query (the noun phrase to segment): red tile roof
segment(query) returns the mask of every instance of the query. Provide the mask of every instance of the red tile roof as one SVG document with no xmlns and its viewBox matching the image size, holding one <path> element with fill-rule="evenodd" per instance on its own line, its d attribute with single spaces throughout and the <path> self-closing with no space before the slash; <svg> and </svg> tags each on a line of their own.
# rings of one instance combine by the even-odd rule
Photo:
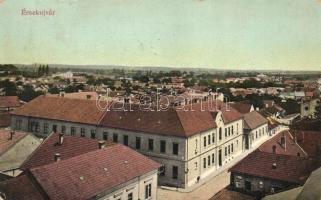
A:
<svg viewBox="0 0 321 200">
<path fill-rule="evenodd" d="M 13 137 L 11 141 L 10 137 L 11 139 L 11 131 L 5 130 L 0 130 L 0 155 L 2 154 L 12 147 L 23 138 L 29 134 L 24 132 L 19 132 L 15 131 Z"/>
<path fill-rule="evenodd" d="M 95 92 L 75 92 L 73 93 L 66 93 L 64 94 L 64 98 L 79 99 L 83 99 L 90 100 L 88 99 L 95 100 L 98 98 L 98 94 Z M 47 96 L 58 97 L 60 97 L 60 94 L 47 94 Z"/>
<path fill-rule="evenodd" d="M 302 185 L 306 180 L 309 176 L 312 171 L 317 168 L 316 161 L 309 158 L 294 156 L 275 154 L 255 150 L 241 161 L 235 165 L 230 169 L 231 172 L 245 174 L 253 176 L 266 178 L 270 179 L 283 181 Z M 272 167 L 275 162 L 276 168 Z"/>
<path fill-rule="evenodd" d="M 104 113 L 103 111 L 99 111 L 96 105 L 96 101 L 94 100 L 72 99 L 68 98 L 58 97 L 38 96 L 40 97 L 36 98 L 28 103 L 12 112 L 12 114 L 17 115 L 28 116 L 49 119 L 53 119 L 65 121 L 83 123 L 88 124 L 92 124 L 96 125 L 102 117 Z"/>
<path fill-rule="evenodd" d="M 43 197 L 39 191 L 38 187 L 32 183 L 31 179 L 26 175 L 22 175 L 22 176 L 10 179 L 6 181 L 2 182 L 0 182 L 0 192 L 5 194 L 6 198 L 9 200 L 42 200 L 47 199 Z"/>
<path fill-rule="evenodd" d="M 288 155 L 297 156 L 298 154 L 299 153 L 301 157 L 307 156 L 306 152 L 297 144 L 295 142 L 289 131 L 286 130 L 279 133 L 261 145 L 258 149 L 261 151 L 265 152 L 272 153 L 272 149 L 274 145 L 276 148 L 276 154 Z M 284 136 L 286 145 L 286 148 L 282 147 L 280 142 L 282 136 Z"/>
<path fill-rule="evenodd" d="M 90 100 L 68 99 L 70 98 L 40 96 L 22 107 L 17 109 L 12 113 L 15 115 L 30 116 L 34 117 L 82 123 L 98 125 L 106 127 L 116 128 L 135 131 L 140 131 L 164 135 L 170 135 L 182 137 L 186 137 L 196 133 L 208 130 L 216 127 L 215 120 L 213 117 L 212 113 L 221 110 L 224 122 L 228 123 L 242 118 L 242 115 L 233 108 L 219 101 L 218 101 L 216 109 L 216 103 L 212 102 L 212 108 L 205 102 L 201 105 L 200 103 L 192 104 L 193 111 L 191 111 L 190 105 L 185 106 L 187 111 L 182 111 L 177 107 L 172 107 L 165 111 L 144 111 L 137 106 L 132 105 L 132 108 L 136 111 L 117 111 L 114 109 L 104 112 L 99 110 L 96 105 L 96 101 Z"/>
<path fill-rule="evenodd" d="M 208 200 L 255 200 L 255 197 L 251 196 L 235 191 L 230 190 L 225 188 L 217 193 L 212 197 Z"/>
<path fill-rule="evenodd" d="M 240 102 L 235 102 L 237 103 L 231 103 L 230 105 L 239 112 L 243 114 L 249 113 L 251 111 L 252 105 L 252 104 Z"/>
<path fill-rule="evenodd" d="M 59 153 L 61 154 L 61 158 L 62 160 L 66 159 L 83 154 L 88 152 L 93 151 L 98 149 L 98 140 L 83 137 L 75 136 L 69 136 L 65 135 L 63 141 L 62 145 L 59 144 L 59 133 L 53 133 L 47 137 L 44 141 L 30 156 L 26 161 L 22 164 L 21 169 L 25 170 L 31 168 L 49 164 L 54 162 L 54 154 Z M 112 142 L 107 142 L 107 145 L 112 145 Z"/>
<path fill-rule="evenodd" d="M 20 104 L 19 100 L 17 96 L 0 96 L 0 108 L 6 108 L 19 107 L 20 105 Z"/>
<path fill-rule="evenodd" d="M 161 165 L 140 154 L 129 148 L 119 144 L 111 146 L 74 157 L 47 165 L 31 169 L 30 171 L 40 185 L 49 197 L 52 200 L 60 199 L 69 200 L 80 199 L 78 200 L 92 198 L 101 193 L 109 190 L 117 186 L 127 182 L 152 171 L 157 170 Z"/>
<path fill-rule="evenodd" d="M 244 128 L 247 129 L 254 129 L 259 127 L 263 125 L 268 123 L 268 120 L 256 111 L 253 111 L 244 115 Z"/>
<path fill-rule="evenodd" d="M 297 137 L 297 143 L 306 151 L 308 155 L 314 157 L 319 157 L 320 159 L 321 153 L 321 131 L 311 131 L 295 130 L 291 130 L 291 133 L 292 137 Z"/>
<path fill-rule="evenodd" d="M 151 133 L 163 135 L 169 135 L 181 137 L 187 137 L 191 135 L 211 129 L 216 127 L 215 118 L 216 114 L 212 114 L 218 112 L 215 102 L 212 104 L 213 108 L 206 103 L 200 104 L 200 103 L 184 106 L 184 111 L 182 106 L 171 108 L 165 111 L 148 111 L 144 111 L 138 108 L 139 107 L 134 105 L 130 108 L 135 111 L 117 111 L 115 110 L 107 111 L 100 124 L 105 127 L 117 128 L 121 129 Z M 225 123 L 227 123 L 242 118 L 242 115 L 232 108 L 227 109 L 225 104 L 222 102 L 218 102 L 218 107 L 222 111 L 222 115 Z"/>
</svg>

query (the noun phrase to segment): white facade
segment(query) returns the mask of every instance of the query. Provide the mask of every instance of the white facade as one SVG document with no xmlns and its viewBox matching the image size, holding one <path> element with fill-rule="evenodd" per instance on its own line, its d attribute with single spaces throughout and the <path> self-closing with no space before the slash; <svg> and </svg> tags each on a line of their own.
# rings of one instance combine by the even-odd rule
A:
<svg viewBox="0 0 321 200">
<path fill-rule="evenodd" d="M 243 152 L 243 122 L 242 118 L 228 123 L 224 123 L 221 113 L 219 112 L 216 117 L 216 128 L 211 129 L 188 137 L 180 137 L 164 135 L 160 135 L 119 129 L 114 129 L 106 127 L 100 127 L 92 125 L 55 120 L 18 116 L 12 116 L 12 129 L 22 130 L 32 132 L 41 137 L 45 137 L 55 129 L 58 132 L 62 132 L 68 135 L 74 135 L 97 138 L 103 140 L 110 140 L 127 145 L 156 161 L 163 164 L 158 180 L 161 185 L 165 185 L 185 188 L 193 185 L 217 172 L 226 165 L 233 161 L 239 155 Z"/>
</svg>

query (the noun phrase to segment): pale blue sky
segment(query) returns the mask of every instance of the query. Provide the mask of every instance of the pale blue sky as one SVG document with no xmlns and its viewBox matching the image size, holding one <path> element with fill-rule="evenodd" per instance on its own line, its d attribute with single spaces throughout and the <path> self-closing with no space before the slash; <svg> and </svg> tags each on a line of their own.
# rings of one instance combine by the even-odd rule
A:
<svg viewBox="0 0 321 200">
<path fill-rule="evenodd" d="M 0 63 L 48 63 L 71 64 L 88 64 L 154 66 L 200 67 L 235 69 L 266 69 L 321 70 L 321 2 L 317 0 L 24 0 L 5 0 L 0 6 Z M 22 8 L 31 9 L 51 9 L 57 13 L 53 17 L 33 16 L 21 16 Z"/>
</svg>

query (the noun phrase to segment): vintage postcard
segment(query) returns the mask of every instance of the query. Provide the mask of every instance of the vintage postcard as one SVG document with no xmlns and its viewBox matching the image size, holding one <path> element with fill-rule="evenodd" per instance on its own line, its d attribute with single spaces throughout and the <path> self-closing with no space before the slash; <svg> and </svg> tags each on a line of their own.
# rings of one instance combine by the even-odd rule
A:
<svg viewBox="0 0 321 200">
<path fill-rule="evenodd" d="M 0 0 L 0 200 L 236 200 L 284 200 L 319 200 L 321 195 L 321 0 L 67 0 Z"/>
</svg>

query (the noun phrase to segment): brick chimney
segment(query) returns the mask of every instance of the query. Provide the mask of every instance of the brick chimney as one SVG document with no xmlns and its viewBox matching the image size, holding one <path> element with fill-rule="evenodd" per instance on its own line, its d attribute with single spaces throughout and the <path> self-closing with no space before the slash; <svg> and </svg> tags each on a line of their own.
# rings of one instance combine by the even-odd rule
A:
<svg viewBox="0 0 321 200">
<path fill-rule="evenodd" d="M 13 137 L 15 133 L 16 132 L 12 131 L 10 133 L 10 140 L 13 140 Z"/>
<path fill-rule="evenodd" d="M 105 148 L 105 141 L 99 141 L 98 144 L 99 149 L 101 149 Z"/>
<path fill-rule="evenodd" d="M 61 156 L 60 153 L 55 153 L 54 157 L 54 161 L 57 162 L 61 160 Z"/>
<path fill-rule="evenodd" d="M 64 138 L 64 134 L 63 133 L 59 133 L 59 144 L 62 145 L 63 143 Z"/>
<path fill-rule="evenodd" d="M 273 145 L 272 148 L 272 153 L 275 154 L 276 154 L 276 145 Z"/>
</svg>

